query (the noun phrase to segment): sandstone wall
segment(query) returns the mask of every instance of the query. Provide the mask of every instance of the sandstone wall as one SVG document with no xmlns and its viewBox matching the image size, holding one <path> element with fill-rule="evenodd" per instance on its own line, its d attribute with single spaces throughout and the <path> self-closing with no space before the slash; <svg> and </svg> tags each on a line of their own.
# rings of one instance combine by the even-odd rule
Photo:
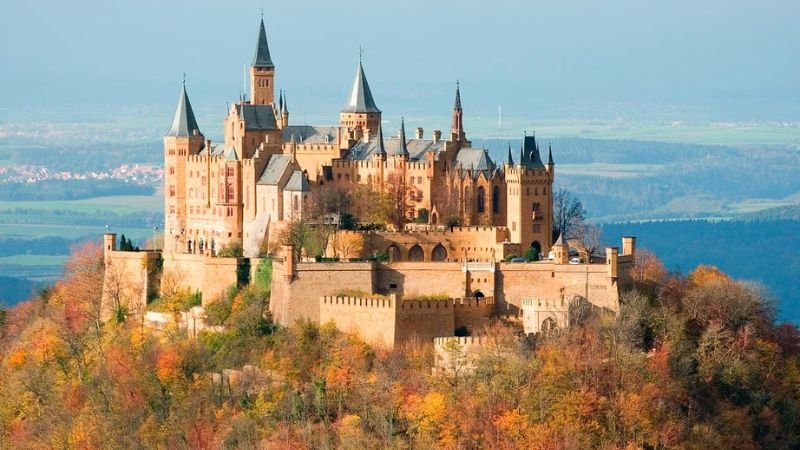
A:
<svg viewBox="0 0 800 450">
<path fill-rule="evenodd" d="M 454 318 L 454 330 L 465 326 L 470 333 L 476 333 L 489 324 L 491 318 L 494 314 L 495 303 L 493 297 L 486 297 L 484 298 L 458 298 L 453 300 Z"/>
<path fill-rule="evenodd" d="M 104 319 L 109 318 L 117 306 L 123 306 L 132 314 L 143 314 L 146 309 L 147 301 L 150 296 L 156 295 L 158 288 L 158 282 L 157 261 L 160 256 L 160 252 L 145 251 L 135 252 L 107 250 L 105 254 L 105 262 L 104 283 L 102 295 L 102 310 L 101 314 Z"/>
<path fill-rule="evenodd" d="M 333 321 L 340 330 L 351 333 L 356 333 L 366 342 L 374 346 L 391 349 L 395 345 L 396 303 L 396 298 L 363 298 L 325 296 L 318 298 L 320 311 L 319 316 L 319 322 L 323 324 Z"/>
<path fill-rule="evenodd" d="M 422 344 L 430 343 L 435 337 L 446 336 L 452 336 L 454 332 L 454 310 L 451 300 L 431 301 L 404 300 L 397 302 L 397 311 L 395 337 L 395 345 L 401 345 L 415 338 Z"/>
<path fill-rule="evenodd" d="M 169 292 L 179 289 L 187 289 L 193 292 L 202 292 L 202 302 L 204 307 L 216 301 L 232 286 L 237 285 L 237 269 L 240 264 L 245 264 L 245 258 L 234 258 L 212 257 L 195 254 L 165 253 L 163 269 L 161 280 L 161 292 Z"/>
<path fill-rule="evenodd" d="M 466 275 L 463 271 L 460 263 L 441 263 L 399 262 L 388 264 L 377 264 L 376 292 L 401 292 L 404 298 L 412 298 L 416 295 L 431 294 L 445 294 L 450 297 L 456 298 L 468 296 L 467 289 Z"/>
</svg>

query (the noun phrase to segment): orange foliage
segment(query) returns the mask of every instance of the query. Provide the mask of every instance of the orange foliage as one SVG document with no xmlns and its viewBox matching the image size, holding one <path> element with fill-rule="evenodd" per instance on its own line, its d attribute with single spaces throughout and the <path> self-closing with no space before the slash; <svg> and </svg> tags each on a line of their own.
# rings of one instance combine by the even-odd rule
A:
<svg viewBox="0 0 800 450">
<path fill-rule="evenodd" d="M 694 286 L 700 287 L 712 284 L 731 281 L 731 278 L 714 266 L 704 265 L 699 265 L 688 277 L 689 282 Z"/>
<path fill-rule="evenodd" d="M 180 354 L 173 349 L 163 349 L 158 355 L 156 360 L 155 371 L 157 378 L 163 383 L 165 383 L 179 379 L 180 375 L 182 359 Z"/>
</svg>

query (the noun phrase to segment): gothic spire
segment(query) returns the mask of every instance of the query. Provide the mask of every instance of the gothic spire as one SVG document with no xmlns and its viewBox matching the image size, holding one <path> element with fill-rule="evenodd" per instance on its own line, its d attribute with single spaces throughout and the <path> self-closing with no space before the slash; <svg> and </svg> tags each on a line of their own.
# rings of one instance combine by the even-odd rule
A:
<svg viewBox="0 0 800 450">
<path fill-rule="evenodd" d="M 513 158 L 512 155 L 512 151 L 510 141 L 508 144 L 508 150 L 507 161 L 508 165 L 513 166 L 514 164 Z"/>
<path fill-rule="evenodd" d="M 256 50 L 252 66 L 258 68 L 274 68 L 274 65 L 271 59 L 263 18 L 263 16 L 261 17 L 259 33 Z"/>
<path fill-rule="evenodd" d="M 552 148 L 551 144 L 548 144 L 548 165 L 553 166 L 554 164 L 552 153 Z"/>
<path fill-rule="evenodd" d="M 351 92 L 349 97 L 348 102 L 342 112 L 351 113 L 379 113 L 381 112 L 376 105 L 374 100 L 360 60 Z"/>
<path fill-rule="evenodd" d="M 287 114 L 288 112 L 288 99 L 285 93 L 285 90 L 281 90 L 281 114 Z"/>
<path fill-rule="evenodd" d="M 283 102 L 284 104 L 283 94 L 283 90 L 280 90 L 279 93 L 278 110 L 279 112 L 283 112 L 284 107 Z"/>
<path fill-rule="evenodd" d="M 461 104 L 460 89 L 460 83 L 457 79 L 456 88 L 456 93 L 455 97 L 454 110 L 461 110 L 462 108 Z"/>
<path fill-rule="evenodd" d="M 405 130 L 404 119 L 405 118 L 401 117 L 401 124 L 399 144 L 398 155 L 404 156 L 408 156 L 409 154 L 406 143 L 406 135 Z"/>
<path fill-rule="evenodd" d="M 385 156 L 386 154 L 385 148 L 384 145 L 384 140 L 382 130 L 382 125 L 379 125 L 378 129 L 377 144 L 376 154 L 381 156 Z"/>
<path fill-rule="evenodd" d="M 180 137 L 187 137 L 192 136 L 196 133 L 201 134 L 187 94 L 184 77 L 182 88 L 175 114 L 170 129 L 165 136 Z"/>
</svg>

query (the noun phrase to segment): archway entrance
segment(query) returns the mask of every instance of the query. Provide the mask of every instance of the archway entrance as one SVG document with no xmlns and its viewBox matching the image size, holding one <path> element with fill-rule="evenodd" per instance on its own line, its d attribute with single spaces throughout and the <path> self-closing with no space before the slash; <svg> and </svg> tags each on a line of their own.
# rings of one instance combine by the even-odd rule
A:
<svg viewBox="0 0 800 450">
<path fill-rule="evenodd" d="M 409 261 L 424 261 L 424 253 L 422 247 L 417 244 L 412 247 L 409 251 Z"/>
<path fill-rule="evenodd" d="M 542 323 L 540 329 L 541 332 L 546 333 L 552 332 L 556 330 L 558 327 L 556 321 L 551 317 L 547 317 Z"/>
<path fill-rule="evenodd" d="M 400 249 L 395 245 L 393 244 L 388 247 L 387 252 L 389 258 L 389 262 L 393 262 L 402 260 L 401 259 L 401 254 Z"/>
<path fill-rule="evenodd" d="M 536 250 L 536 252 L 540 254 L 541 252 L 541 245 L 538 240 L 531 242 L 531 248 L 535 250 Z"/>
<path fill-rule="evenodd" d="M 432 212 L 430 216 L 430 223 L 433 225 L 437 225 L 438 223 L 438 215 L 436 212 Z"/>
<path fill-rule="evenodd" d="M 431 258 L 432 261 L 445 261 L 448 255 L 447 251 L 443 245 L 439 244 L 433 248 Z"/>
<path fill-rule="evenodd" d="M 477 290 L 472 293 L 472 297 L 477 298 L 485 298 L 485 294 L 481 293 L 483 292 L 479 290 Z"/>
</svg>

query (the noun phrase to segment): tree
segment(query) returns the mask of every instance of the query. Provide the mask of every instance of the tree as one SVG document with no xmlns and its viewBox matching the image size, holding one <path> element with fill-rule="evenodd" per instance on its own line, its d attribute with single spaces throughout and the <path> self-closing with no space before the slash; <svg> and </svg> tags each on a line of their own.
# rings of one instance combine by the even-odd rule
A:
<svg viewBox="0 0 800 450">
<path fill-rule="evenodd" d="M 557 191 L 553 194 L 553 222 L 554 232 L 563 234 L 565 238 L 573 236 L 577 226 L 585 220 L 585 212 L 581 202 L 566 189 L 562 188 Z"/>
<path fill-rule="evenodd" d="M 342 233 L 337 233 L 335 240 L 335 248 L 336 256 L 343 258 L 356 257 L 362 252 L 363 248 L 364 240 L 362 235 L 349 232 Z"/>
<path fill-rule="evenodd" d="M 356 186 L 352 193 L 353 199 L 353 208 L 360 222 L 364 223 L 380 225 L 385 225 L 391 222 L 391 217 L 393 209 L 392 199 L 387 193 L 370 184 L 361 184 Z"/>
<path fill-rule="evenodd" d="M 302 255 L 305 249 L 307 255 L 312 246 L 313 246 L 315 237 L 313 231 L 309 225 L 303 221 L 299 220 L 294 220 L 288 224 L 286 228 L 280 233 L 280 240 L 282 245 L 289 245 L 293 246 L 295 255 L 293 255 L 297 258 Z"/>
<path fill-rule="evenodd" d="M 587 258 L 587 262 L 591 262 L 592 257 L 597 256 L 602 247 L 601 234 L 601 229 L 596 225 L 585 221 L 585 220 L 581 220 L 571 225 L 573 238 L 579 251 Z"/>
</svg>

